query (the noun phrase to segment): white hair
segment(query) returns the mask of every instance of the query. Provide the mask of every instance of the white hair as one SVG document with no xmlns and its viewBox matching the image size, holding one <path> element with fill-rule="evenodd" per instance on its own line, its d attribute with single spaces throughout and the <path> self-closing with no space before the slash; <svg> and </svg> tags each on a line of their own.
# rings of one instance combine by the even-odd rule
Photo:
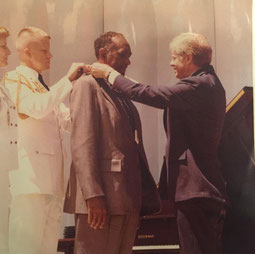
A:
<svg viewBox="0 0 255 254">
<path fill-rule="evenodd" d="M 206 37 L 200 34 L 198 34 L 189 32 L 187 33 L 183 33 L 175 37 L 170 43 L 170 50 L 178 55 L 187 55 L 189 54 L 193 56 L 193 63 L 198 66 L 201 67 L 203 66 L 211 63 L 212 55 L 212 49 Z"/>
</svg>

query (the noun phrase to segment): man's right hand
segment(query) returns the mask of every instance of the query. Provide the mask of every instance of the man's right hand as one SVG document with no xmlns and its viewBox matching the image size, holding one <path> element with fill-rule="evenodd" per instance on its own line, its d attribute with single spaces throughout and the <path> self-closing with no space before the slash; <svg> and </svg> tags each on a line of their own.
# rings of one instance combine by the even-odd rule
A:
<svg viewBox="0 0 255 254">
<path fill-rule="evenodd" d="M 88 65 L 83 64 L 85 63 L 72 63 L 72 64 L 67 74 L 67 77 L 71 82 L 81 77 L 82 74 L 90 74 L 91 70 L 91 67 Z"/>
<path fill-rule="evenodd" d="M 92 229 L 103 229 L 106 219 L 107 214 L 105 197 L 101 196 L 99 197 L 94 197 L 87 200 L 88 214 L 88 223 Z"/>
</svg>

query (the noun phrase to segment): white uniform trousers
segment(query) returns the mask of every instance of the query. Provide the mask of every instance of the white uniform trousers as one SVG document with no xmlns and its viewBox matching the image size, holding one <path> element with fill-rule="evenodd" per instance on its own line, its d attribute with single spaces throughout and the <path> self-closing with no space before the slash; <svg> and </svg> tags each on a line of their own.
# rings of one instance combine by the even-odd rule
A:
<svg viewBox="0 0 255 254">
<path fill-rule="evenodd" d="M 86 214 L 75 214 L 76 226 L 75 249 L 74 253 L 77 254 L 131 254 L 134 242 L 139 220 L 139 216 L 138 212 L 133 214 L 121 215 L 112 215 L 108 216 L 105 224 L 102 230 L 99 229 L 95 230 L 90 227 L 87 222 L 88 218 Z"/>
<path fill-rule="evenodd" d="M 48 194 L 41 194 L 21 194 L 14 197 L 11 208 L 10 219 L 9 245 L 10 249 L 10 254 L 56 254 L 62 215 L 63 207 L 63 199 L 54 195 Z"/>
<path fill-rule="evenodd" d="M 8 254 L 8 241 L 9 221 L 9 211 L 11 199 L 10 191 L 9 186 L 9 178 L 8 171 L 0 171 L 0 198 L 1 202 L 0 209 L 0 254 Z"/>
</svg>

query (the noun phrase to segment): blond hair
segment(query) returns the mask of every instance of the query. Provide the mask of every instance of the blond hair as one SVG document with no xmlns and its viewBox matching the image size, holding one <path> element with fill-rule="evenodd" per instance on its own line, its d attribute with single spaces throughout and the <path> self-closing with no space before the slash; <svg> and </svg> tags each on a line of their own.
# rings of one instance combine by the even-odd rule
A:
<svg viewBox="0 0 255 254">
<path fill-rule="evenodd" d="M 28 46 L 29 44 L 30 43 L 38 39 L 50 39 L 51 37 L 44 31 L 38 28 L 34 27 L 24 27 L 19 33 L 16 42 L 16 48 L 17 50 L 21 50 Z"/>
<path fill-rule="evenodd" d="M 0 27 L 0 38 L 5 38 L 9 36 L 11 34 L 9 32 L 5 27 L 1 26 Z"/>
<path fill-rule="evenodd" d="M 187 33 L 183 33 L 175 37 L 170 43 L 170 50 L 178 55 L 192 55 L 193 57 L 193 63 L 198 66 L 202 67 L 211 63 L 212 55 L 212 49 L 206 37 L 200 34 L 198 34 L 189 32 Z"/>
</svg>

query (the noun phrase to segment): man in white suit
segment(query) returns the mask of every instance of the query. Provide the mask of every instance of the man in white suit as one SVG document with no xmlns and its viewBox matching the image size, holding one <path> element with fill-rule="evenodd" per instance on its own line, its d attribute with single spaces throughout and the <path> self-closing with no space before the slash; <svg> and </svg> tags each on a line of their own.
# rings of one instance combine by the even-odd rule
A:
<svg viewBox="0 0 255 254">
<path fill-rule="evenodd" d="M 80 77 L 82 73 L 78 70 L 84 70 L 84 65 L 80 63 L 73 64 L 65 77 L 49 88 L 42 79 L 41 72 L 50 68 L 50 61 L 52 57 L 50 50 L 50 36 L 45 32 L 40 29 L 32 27 L 26 27 L 20 31 L 17 40 L 16 45 L 20 61 L 20 65 L 14 70 L 7 73 L 3 81 L 4 86 L 9 90 L 10 96 L 17 109 L 18 115 L 18 139 L 17 143 L 18 149 L 19 168 L 11 173 L 10 177 L 13 200 L 11 208 L 10 223 L 10 254 L 51 254 L 56 253 L 63 204 L 64 192 L 63 150 L 62 147 L 61 128 L 60 123 L 64 120 L 68 121 L 69 114 L 68 110 L 63 112 L 60 105 L 69 94 L 72 89 L 72 81 Z"/>
<path fill-rule="evenodd" d="M 17 114 L 15 108 L 15 106 L 9 98 L 8 92 L 5 88 L 0 85 L 0 198 L 1 202 L 0 209 L 0 254 L 8 254 L 8 232 L 9 224 L 8 226 L 9 216 L 9 208 L 11 200 L 9 185 L 9 171 L 17 168 L 17 146 L 15 143 L 17 140 Z M 7 37 L 9 36 L 9 32 L 5 27 L 0 27 L 0 67 L 6 67 L 8 63 L 8 57 L 11 53 L 7 45 Z M 6 158 L 12 158 L 7 161 Z"/>
</svg>

